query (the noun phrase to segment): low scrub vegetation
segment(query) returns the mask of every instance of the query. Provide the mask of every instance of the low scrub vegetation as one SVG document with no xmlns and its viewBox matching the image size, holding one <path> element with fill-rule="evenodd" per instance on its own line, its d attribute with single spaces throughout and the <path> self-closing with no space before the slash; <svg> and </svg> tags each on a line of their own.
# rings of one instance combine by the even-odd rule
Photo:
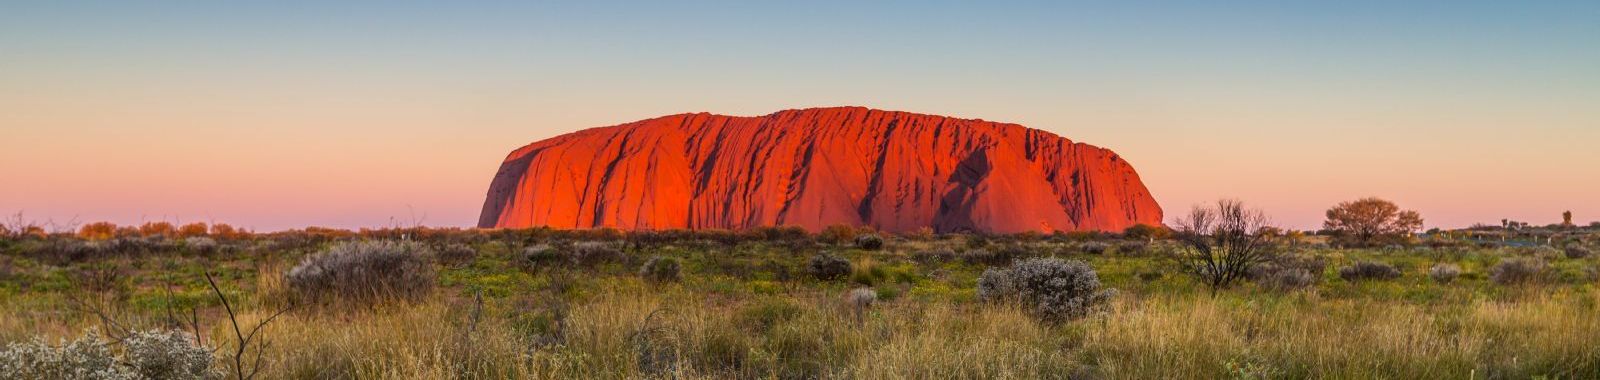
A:
<svg viewBox="0 0 1600 380">
<path fill-rule="evenodd" d="M 364 241 L 338 244 L 325 251 L 308 256 L 286 274 L 286 283 L 300 298 L 313 302 L 334 300 L 366 303 L 390 300 L 418 301 L 434 288 L 434 269 L 429 263 L 425 247 L 419 243 L 395 241 Z"/>
<path fill-rule="evenodd" d="M 172 226 L 79 233 L 4 235 L 0 249 L 0 378 L 72 378 L 61 370 L 109 378 L 593 378 L 1591 378 L 1600 376 L 1600 319 L 1593 316 L 1600 299 L 1600 257 L 1569 255 L 1566 247 L 1593 245 L 1596 239 L 1569 228 L 1545 245 L 1468 240 L 1414 246 L 1345 248 L 1326 235 L 1281 233 L 1251 219 L 1247 208 L 1215 207 L 1239 222 L 1222 229 L 1137 227 L 1128 234 L 894 235 L 834 227 L 829 236 L 774 229 L 761 231 L 449 230 L 302 231 L 254 234 Z M 882 245 L 858 244 L 870 233 L 882 238 Z M 1226 272 L 1230 282 L 1218 288 L 1213 280 Z"/>
<path fill-rule="evenodd" d="M 1351 281 L 1392 280 L 1401 277 L 1401 272 L 1393 266 L 1385 263 L 1368 261 L 1362 261 L 1339 269 L 1339 277 L 1347 281 Z"/>
</svg>

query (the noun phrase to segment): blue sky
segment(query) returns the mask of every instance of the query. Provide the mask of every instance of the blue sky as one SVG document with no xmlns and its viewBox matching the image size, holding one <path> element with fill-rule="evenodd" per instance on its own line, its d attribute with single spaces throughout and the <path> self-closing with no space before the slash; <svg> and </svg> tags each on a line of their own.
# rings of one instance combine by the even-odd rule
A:
<svg viewBox="0 0 1600 380">
<path fill-rule="evenodd" d="M 1583 220 L 1599 219 L 1600 148 L 1600 2 L 1347 1 L 1343 2 L 638 2 L 405 3 L 401 2 L 62 2 L 0 4 L 0 127 L 15 138 L 0 143 L 0 170 L 22 185 L 0 190 L 0 211 L 24 211 L 38 218 L 131 221 L 162 218 L 219 219 L 270 230 L 302 225 L 369 226 L 423 212 L 434 225 L 471 225 L 498 159 L 517 145 L 574 130 L 684 112 L 756 115 L 789 108 L 854 105 L 1020 123 L 1116 150 L 1133 162 L 1170 214 L 1217 197 L 1238 197 L 1263 207 L 1284 225 L 1314 228 L 1324 208 L 1338 201 L 1372 195 L 1395 199 L 1446 227 L 1509 218 L 1548 223 L 1570 208 Z"/>
</svg>

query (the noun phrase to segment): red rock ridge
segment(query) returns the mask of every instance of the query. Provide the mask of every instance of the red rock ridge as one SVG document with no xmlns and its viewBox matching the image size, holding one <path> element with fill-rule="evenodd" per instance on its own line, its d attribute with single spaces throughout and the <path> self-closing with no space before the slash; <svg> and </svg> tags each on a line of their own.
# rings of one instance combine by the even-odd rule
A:
<svg viewBox="0 0 1600 380">
<path fill-rule="evenodd" d="M 509 154 L 491 183 L 480 219 L 479 227 L 518 228 L 544 226 L 561 229 L 608 227 L 623 229 L 744 229 L 762 226 L 799 226 L 813 232 L 834 224 L 863 225 L 890 232 L 911 232 L 927 226 L 939 232 L 978 231 L 1001 233 L 1097 230 L 1118 231 L 1135 224 L 1159 224 L 1164 214 L 1131 166 L 1114 152 L 1019 125 L 853 107 L 786 110 L 760 117 L 735 117 L 703 113 L 674 115 L 576 132 L 529 144 Z"/>
</svg>

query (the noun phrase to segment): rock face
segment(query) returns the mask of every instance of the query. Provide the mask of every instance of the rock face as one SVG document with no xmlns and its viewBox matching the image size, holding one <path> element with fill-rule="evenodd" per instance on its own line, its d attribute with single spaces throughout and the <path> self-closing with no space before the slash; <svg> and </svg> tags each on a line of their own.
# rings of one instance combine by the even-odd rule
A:
<svg viewBox="0 0 1600 380">
<path fill-rule="evenodd" d="M 852 107 L 787 110 L 760 117 L 682 114 L 575 132 L 530 144 L 510 153 L 491 182 L 478 226 L 512 228 L 546 226 L 560 229 L 610 227 L 622 229 L 743 229 L 762 226 L 798 226 L 814 232 L 834 224 L 863 225 L 890 232 L 911 232 L 927 226 L 938 232 L 977 231 L 1001 233 L 1097 230 L 1118 231 L 1135 224 L 1160 224 L 1163 212 L 1130 165 L 1114 152 L 1018 125 Z"/>
</svg>

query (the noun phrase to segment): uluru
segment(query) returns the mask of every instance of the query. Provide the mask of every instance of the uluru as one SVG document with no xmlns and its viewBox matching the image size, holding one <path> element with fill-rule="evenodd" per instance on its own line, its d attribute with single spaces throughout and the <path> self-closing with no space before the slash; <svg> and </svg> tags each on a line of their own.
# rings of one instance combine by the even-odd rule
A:
<svg viewBox="0 0 1600 380">
<path fill-rule="evenodd" d="M 671 115 L 612 126 L 587 129 L 528 144 L 511 152 L 501 164 L 488 189 L 478 227 L 506 228 L 731 229 L 737 230 L 765 226 L 798 226 L 815 232 L 831 225 L 869 226 L 882 231 L 900 233 L 930 228 L 936 232 L 1119 231 L 1135 224 L 1161 224 L 1163 212 L 1130 163 L 1112 151 L 1016 124 L 854 107 L 784 110 L 764 116 L 746 117 L 700 113 Z"/>
</svg>

